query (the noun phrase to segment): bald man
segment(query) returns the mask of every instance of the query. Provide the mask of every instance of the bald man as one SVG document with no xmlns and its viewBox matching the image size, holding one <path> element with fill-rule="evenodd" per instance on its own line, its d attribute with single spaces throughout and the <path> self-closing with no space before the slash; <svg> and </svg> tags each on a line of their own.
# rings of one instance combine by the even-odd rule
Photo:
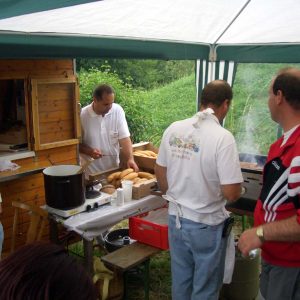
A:
<svg viewBox="0 0 300 300">
<path fill-rule="evenodd" d="M 255 209 L 255 227 L 244 232 L 239 240 L 239 248 L 244 255 L 248 255 L 251 249 L 262 248 L 262 271 L 260 279 L 260 290 L 262 299 L 271 300 L 281 300 L 286 299 L 293 300 L 300 299 L 300 172 L 300 70 L 292 68 L 281 70 L 270 85 L 268 105 L 272 119 L 284 129 L 284 135 L 271 145 L 264 171 L 263 184 L 261 193 Z"/>
</svg>

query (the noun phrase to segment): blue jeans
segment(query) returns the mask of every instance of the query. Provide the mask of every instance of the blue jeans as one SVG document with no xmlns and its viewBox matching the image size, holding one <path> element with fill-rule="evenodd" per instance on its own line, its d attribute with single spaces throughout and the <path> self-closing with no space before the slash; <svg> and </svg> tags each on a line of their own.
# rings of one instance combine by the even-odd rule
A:
<svg viewBox="0 0 300 300">
<path fill-rule="evenodd" d="M 3 227 L 0 221 L 0 257 L 1 259 L 2 246 L 4 238 L 4 234 Z"/>
<path fill-rule="evenodd" d="M 219 296 L 219 291 L 222 285 L 223 277 L 224 273 L 225 257 L 227 238 L 222 238 L 223 223 L 218 225 L 212 226 L 200 223 L 194 222 L 188 219 L 180 218 L 181 226 L 180 230 L 176 228 L 176 216 L 169 215 L 169 241 L 171 257 L 172 285 L 172 300 L 217 300 Z"/>
</svg>

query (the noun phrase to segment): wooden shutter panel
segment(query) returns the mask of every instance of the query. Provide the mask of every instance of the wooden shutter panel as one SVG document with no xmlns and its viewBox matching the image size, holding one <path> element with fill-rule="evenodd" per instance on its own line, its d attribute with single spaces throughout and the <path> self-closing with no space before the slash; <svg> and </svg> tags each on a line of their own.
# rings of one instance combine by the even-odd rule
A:
<svg viewBox="0 0 300 300">
<path fill-rule="evenodd" d="M 79 115 L 78 106 L 79 96 L 76 78 L 56 79 L 32 79 L 31 82 L 32 119 L 34 142 L 34 150 L 39 150 L 74 144 L 78 144 L 80 133 Z"/>
</svg>

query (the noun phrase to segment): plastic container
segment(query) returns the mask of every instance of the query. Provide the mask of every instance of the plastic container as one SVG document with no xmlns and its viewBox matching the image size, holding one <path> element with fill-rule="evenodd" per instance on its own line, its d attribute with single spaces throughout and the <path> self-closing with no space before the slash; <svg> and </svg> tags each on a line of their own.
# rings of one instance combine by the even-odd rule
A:
<svg viewBox="0 0 300 300">
<path fill-rule="evenodd" d="M 122 182 L 122 186 L 124 194 L 124 201 L 127 202 L 131 201 L 132 199 L 132 194 L 133 182 L 129 180 L 123 180 Z"/>
<path fill-rule="evenodd" d="M 240 299 L 247 300 L 253 300 L 257 297 L 259 290 L 259 284 L 260 254 L 257 249 L 252 251 L 250 257 L 243 257 L 238 250 L 236 250 L 235 265 L 231 284 L 224 284 L 221 291 L 221 299 L 240 300 Z"/>
<path fill-rule="evenodd" d="M 168 224 L 161 224 L 155 223 L 145 219 L 144 218 L 148 216 L 148 213 L 135 217 L 129 217 L 129 236 L 133 239 L 137 240 L 142 243 L 143 243 L 165 250 L 169 249 L 168 236 Z"/>
<path fill-rule="evenodd" d="M 125 205 L 124 204 L 124 192 L 122 188 L 118 188 L 117 190 L 116 205 L 119 206 Z"/>
</svg>

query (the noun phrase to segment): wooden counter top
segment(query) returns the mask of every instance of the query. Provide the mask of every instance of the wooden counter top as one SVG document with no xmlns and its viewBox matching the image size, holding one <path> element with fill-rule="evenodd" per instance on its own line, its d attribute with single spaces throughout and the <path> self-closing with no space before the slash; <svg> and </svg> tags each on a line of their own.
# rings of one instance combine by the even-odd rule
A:
<svg viewBox="0 0 300 300">
<path fill-rule="evenodd" d="M 0 172 L 0 182 L 4 182 L 20 178 L 26 176 L 34 174 L 41 172 L 47 167 L 51 166 L 50 162 L 46 162 L 42 161 L 44 162 L 36 162 L 32 163 L 28 166 L 22 166 L 16 170 L 12 171 L 6 171 Z"/>
</svg>

